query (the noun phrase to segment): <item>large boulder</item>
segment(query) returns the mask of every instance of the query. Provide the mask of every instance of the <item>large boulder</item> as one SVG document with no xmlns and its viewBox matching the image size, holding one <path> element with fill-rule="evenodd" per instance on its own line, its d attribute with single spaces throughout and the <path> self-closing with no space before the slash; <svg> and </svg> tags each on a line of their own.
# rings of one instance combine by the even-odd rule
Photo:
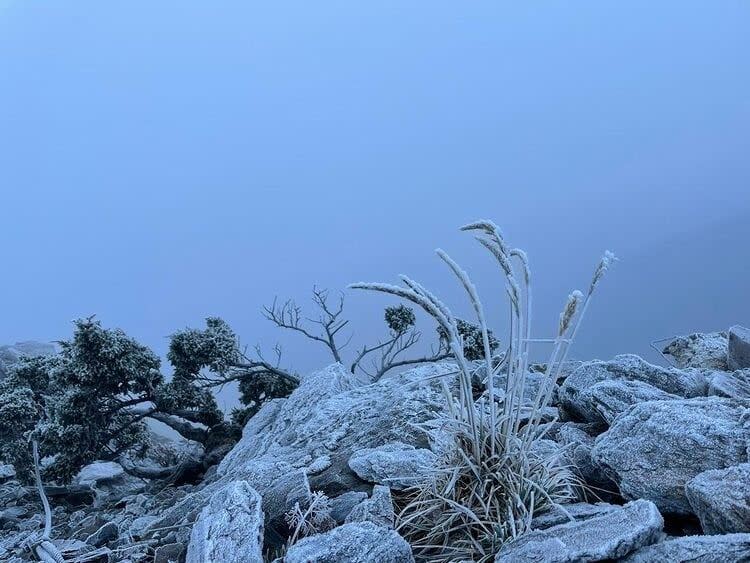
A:
<svg viewBox="0 0 750 563">
<path fill-rule="evenodd" d="M 688 481 L 704 471 L 723 468 L 747 462 L 750 439 L 750 426 L 747 419 L 750 403 L 714 397 L 668 401 L 655 401 L 639 404 L 616 418 L 611 428 L 597 438 L 592 453 L 592 459 L 608 470 L 618 484 L 622 495 L 627 499 L 645 498 L 654 502 L 662 512 L 681 514 L 693 513 L 685 494 L 685 486 Z"/>
<path fill-rule="evenodd" d="M 750 368 L 750 329 L 739 326 L 733 326 L 729 331 L 727 358 L 727 363 L 729 370 L 737 370 L 746 368 Z"/>
<path fill-rule="evenodd" d="M 532 531 L 507 544 L 501 548 L 495 559 L 495 563 L 586 563 L 620 558 L 639 548 L 656 542 L 662 537 L 663 519 L 655 505 L 649 501 L 639 500 L 625 505 L 620 508 L 583 520 L 562 524 L 543 530 Z"/>
<path fill-rule="evenodd" d="M 665 368 L 650 364 L 636 355 L 619 355 L 609 362 L 597 361 L 587 362 L 574 371 L 565 381 L 558 391 L 559 403 L 567 416 L 585 421 L 598 421 L 602 418 L 592 398 L 593 387 L 600 382 L 617 380 L 643 382 L 669 394 L 687 398 L 705 395 L 707 390 L 706 372 L 693 368 L 680 369 L 674 368 Z"/>
<path fill-rule="evenodd" d="M 424 481 L 426 475 L 435 464 L 436 457 L 434 453 L 427 449 L 419 448 L 400 442 L 395 442 L 372 448 L 368 448 L 355 452 L 349 460 L 348 465 L 360 478 L 366 481 L 385 485 L 395 490 L 402 490 Z"/>
<path fill-rule="evenodd" d="M 624 559 L 621 563 L 738 563 L 750 561 L 750 534 L 730 534 L 726 535 L 706 536 L 690 536 L 673 539 L 639 549 Z"/>
<path fill-rule="evenodd" d="M 740 532 L 750 532 L 750 463 L 719 470 L 710 470 L 699 474 L 686 484 L 686 494 L 692 508 L 699 518 L 704 532 L 708 534 L 716 534 Z"/>
<path fill-rule="evenodd" d="M 727 332 L 715 332 L 713 333 L 698 333 L 677 337 L 672 340 L 663 348 L 662 353 L 672 357 L 677 367 L 684 368 L 698 368 L 712 370 L 727 370 Z"/>
<path fill-rule="evenodd" d="M 284 563 L 332 563 L 336 562 L 359 563 L 409 563 L 414 561 L 410 546 L 403 538 L 394 531 L 376 525 L 371 522 L 348 523 L 326 533 L 312 536 L 303 539 L 290 547 L 284 558 Z"/>
<path fill-rule="evenodd" d="M 303 378 L 299 386 L 288 398 L 269 401 L 246 423 L 242 438 L 220 464 L 212 481 L 161 513 L 145 532 L 149 533 L 165 527 L 190 524 L 210 499 L 211 495 L 231 481 L 245 480 L 262 496 L 267 530 L 288 510 L 290 501 L 300 493 L 299 478 L 289 476 L 304 474 L 309 483 L 308 487 L 332 497 L 350 491 L 370 491 L 371 485 L 363 481 L 349 468 L 348 461 L 355 452 L 399 441 L 417 448 L 428 448 L 431 440 L 425 433 L 415 430 L 415 426 L 430 421 L 446 409 L 446 400 L 438 376 L 445 375 L 450 386 L 455 380 L 455 365 L 448 363 L 423 366 L 370 383 L 362 381 L 337 364 Z"/>
<path fill-rule="evenodd" d="M 671 400 L 681 398 L 641 381 L 613 380 L 607 380 L 593 385 L 589 391 L 591 399 L 591 403 L 603 422 L 610 425 L 618 415 L 628 410 L 631 406 L 644 402 L 656 400 Z"/>
<path fill-rule="evenodd" d="M 263 534 L 264 520 L 260 496 L 246 481 L 237 481 L 227 485 L 212 496 L 210 502 L 201 512 L 191 532 L 187 553 L 186 563 L 211 563 L 220 561 L 228 563 L 263 563 Z"/>
</svg>

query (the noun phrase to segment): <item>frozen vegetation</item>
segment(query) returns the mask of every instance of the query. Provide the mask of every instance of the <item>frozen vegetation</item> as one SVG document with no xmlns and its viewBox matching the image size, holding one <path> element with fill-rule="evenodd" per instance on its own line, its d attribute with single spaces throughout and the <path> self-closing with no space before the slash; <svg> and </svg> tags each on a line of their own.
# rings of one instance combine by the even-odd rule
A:
<svg viewBox="0 0 750 563">
<path fill-rule="evenodd" d="M 263 310 L 271 323 L 326 347 L 334 363 L 308 375 L 282 367 L 280 353 L 270 362 L 259 349 L 249 354 L 224 320 L 209 317 L 204 328 L 180 330 L 171 336 L 168 377 L 155 353 L 118 330 L 106 328 L 95 318 L 76 321 L 72 337 L 55 347 L 32 343 L 0 347 L 0 561 L 168 563 L 273 562 L 281 563 L 400 562 L 730 562 L 750 561 L 750 330 L 737 326 L 721 332 L 681 336 L 660 344 L 667 366 L 653 365 L 631 354 L 605 360 L 573 361 L 568 351 L 598 286 L 615 258 L 606 252 L 585 291 L 573 291 L 563 303 L 557 332 L 545 341 L 553 350 L 545 363 L 531 363 L 537 336 L 532 321 L 532 277 L 526 253 L 509 245 L 493 222 L 481 221 L 462 227 L 475 236 L 495 263 L 510 312 L 509 340 L 502 343 L 489 329 L 484 307 L 468 274 L 442 250 L 437 253 L 465 291 L 475 318 L 459 319 L 429 290 L 405 275 L 400 284 L 356 283 L 351 288 L 388 293 L 401 301 L 386 309 L 384 338 L 346 355 L 342 336 L 350 328 L 342 299 L 314 289 L 315 317 L 291 301 L 274 303 Z M 212 390 L 233 381 L 239 385 L 243 405 L 227 416 L 218 408 Z M 422 308 L 436 324 L 431 351 L 423 354 L 413 306 Z M 154 433 L 149 420 L 169 425 L 180 439 L 167 439 Z"/>
</svg>

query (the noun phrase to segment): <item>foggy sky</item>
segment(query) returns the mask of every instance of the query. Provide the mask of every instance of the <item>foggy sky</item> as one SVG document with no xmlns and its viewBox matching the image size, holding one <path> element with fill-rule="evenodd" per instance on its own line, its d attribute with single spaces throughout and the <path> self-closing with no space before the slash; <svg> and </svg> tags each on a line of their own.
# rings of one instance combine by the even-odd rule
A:
<svg viewBox="0 0 750 563">
<path fill-rule="evenodd" d="M 482 2 L 54 2 L 0 1 L 0 343 L 67 338 L 73 318 L 95 314 L 106 326 L 119 327 L 163 355 L 171 331 L 200 324 L 206 315 L 224 316 L 247 344 L 285 345 L 285 364 L 305 372 L 329 362 L 324 350 L 269 326 L 258 311 L 276 295 L 306 300 L 313 284 L 340 290 L 353 281 L 394 281 L 400 272 L 425 282 L 460 314 L 469 314 L 464 297 L 432 250 L 442 246 L 474 275 L 499 333 L 507 318 L 500 279 L 487 255 L 456 227 L 480 217 L 499 222 L 511 243 L 528 250 L 534 270 L 537 337 L 551 334 L 568 291 L 585 286 L 602 250 L 612 249 L 621 259 L 596 298 L 572 355 L 588 359 L 633 351 L 649 357 L 649 341 L 674 334 L 724 329 L 735 323 L 750 325 L 750 165 L 748 135 L 750 128 L 750 6 L 743 2 L 514 3 Z M 351 347 L 383 335 L 382 308 L 393 300 L 349 292 L 347 307 L 356 334 Z M 433 336 L 432 324 L 421 318 L 425 338 Z"/>
</svg>

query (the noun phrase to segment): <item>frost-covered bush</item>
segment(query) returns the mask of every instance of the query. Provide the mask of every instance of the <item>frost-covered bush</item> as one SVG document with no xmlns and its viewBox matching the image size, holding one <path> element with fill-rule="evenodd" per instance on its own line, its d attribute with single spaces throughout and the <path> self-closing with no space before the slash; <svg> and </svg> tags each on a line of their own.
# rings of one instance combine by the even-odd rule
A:
<svg viewBox="0 0 750 563">
<path fill-rule="evenodd" d="M 476 361 L 484 359 L 484 349 L 482 331 L 480 327 L 476 325 L 461 319 L 456 319 L 456 326 L 458 334 L 461 339 L 462 343 L 463 354 L 468 361 Z M 491 354 L 494 353 L 500 344 L 492 332 L 488 328 L 487 333 L 489 340 L 489 349 Z M 440 340 L 447 349 L 450 339 L 447 332 L 442 326 L 438 326 L 437 330 Z"/>
<path fill-rule="evenodd" d="M 393 333 L 404 333 L 414 326 L 416 321 L 416 317 L 412 308 L 399 304 L 401 305 L 388 307 L 386 308 L 384 317 L 387 325 Z"/>
</svg>

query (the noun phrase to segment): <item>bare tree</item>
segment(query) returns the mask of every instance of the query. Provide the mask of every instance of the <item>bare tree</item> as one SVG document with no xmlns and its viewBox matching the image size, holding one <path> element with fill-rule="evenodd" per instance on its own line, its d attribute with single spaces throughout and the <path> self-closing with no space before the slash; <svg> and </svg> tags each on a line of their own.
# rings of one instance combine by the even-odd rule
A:
<svg viewBox="0 0 750 563">
<path fill-rule="evenodd" d="M 375 381 L 392 369 L 405 366 L 439 361 L 452 357 L 442 338 L 429 354 L 410 358 L 405 355 L 420 342 L 421 333 L 413 328 L 416 319 L 412 310 L 404 305 L 386 308 L 385 319 L 390 333 L 388 338 L 370 346 L 364 345 L 349 365 L 350 373 L 355 373 L 359 370 Z M 349 320 L 343 318 L 344 306 L 344 294 L 340 294 L 335 305 L 329 303 L 329 290 L 314 287 L 312 301 L 319 311 L 317 318 L 305 317 L 302 310 L 293 300 L 287 300 L 280 306 L 277 299 L 269 306 L 263 308 L 264 316 L 278 327 L 298 332 L 309 339 L 323 344 L 330 352 L 335 362 L 343 363 L 342 350 L 351 342 L 352 334 L 342 344 L 338 339 L 342 330 L 349 324 Z M 307 324 L 320 326 L 316 332 Z"/>
</svg>

